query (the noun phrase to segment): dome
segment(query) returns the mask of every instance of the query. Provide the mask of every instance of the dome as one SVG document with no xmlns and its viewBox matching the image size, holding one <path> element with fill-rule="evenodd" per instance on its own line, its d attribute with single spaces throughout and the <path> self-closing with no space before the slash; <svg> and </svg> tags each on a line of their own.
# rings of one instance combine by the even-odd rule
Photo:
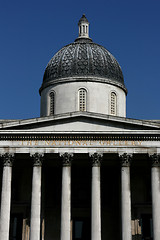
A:
<svg viewBox="0 0 160 240">
<path fill-rule="evenodd" d="M 43 78 L 43 82 L 39 91 L 41 96 L 41 117 L 65 113 L 70 113 L 78 111 L 86 111 L 92 113 L 105 114 L 123 117 L 126 117 L 126 101 L 127 89 L 125 88 L 123 76 L 121 68 L 119 64 L 110 52 L 104 47 L 93 42 L 89 35 L 89 23 L 84 14 L 78 22 L 79 32 L 78 38 L 72 43 L 65 46 L 57 52 L 49 62 L 45 70 Z"/>
<path fill-rule="evenodd" d="M 112 54 L 104 47 L 95 43 L 89 38 L 88 33 L 88 28 L 89 23 L 84 14 L 78 23 L 79 29 L 79 37 L 72 43 L 64 47 L 57 52 L 49 62 L 45 70 L 43 79 L 43 83 L 41 87 L 40 92 L 46 87 L 55 83 L 60 82 L 66 81 L 66 78 L 71 79 L 71 77 L 75 78 L 75 81 L 78 81 L 78 78 L 85 77 L 90 77 L 90 82 L 92 77 L 97 77 L 102 79 L 102 82 L 106 82 L 111 84 L 118 85 L 126 91 L 124 84 L 123 74 L 121 68 L 119 64 Z M 84 34 L 81 24 L 86 23 Z"/>
</svg>

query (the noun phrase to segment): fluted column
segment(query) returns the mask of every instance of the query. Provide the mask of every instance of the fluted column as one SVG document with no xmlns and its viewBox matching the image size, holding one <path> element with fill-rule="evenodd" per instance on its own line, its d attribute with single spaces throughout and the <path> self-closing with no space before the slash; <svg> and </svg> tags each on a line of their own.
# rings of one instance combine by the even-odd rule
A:
<svg viewBox="0 0 160 240">
<path fill-rule="evenodd" d="M 132 156 L 133 155 L 125 153 L 121 155 L 120 154 L 121 162 L 121 212 L 122 230 L 122 240 L 130 240 L 132 239 L 131 230 L 131 199 L 130 180 L 130 164 Z"/>
<path fill-rule="evenodd" d="M 159 240 L 160 238 L 160 155 L 158 154 L 154 154 L 150 156 L 152 160 L 151 177 L 152 196 L 152 209 L 153 227 L 153 239 L 155 240 Z"/>
<path fill-rule="evenodd" d="M 90 154 L 90 156 L 92 160 L 92 187 L 91 206 L 91 240 L 101 240 L 101 193 L 100 184 L 101 186 L 100 177 L 100 167 L 103 154 L 95 153 L 94 154 Z"/>
<path fill-rule="evenodd" d="M 61 206 L 61 240 L 70 240 L 71 236 L 71 229 L 70 225 L 71 217 L 71 163 L 73 156 L 73 154 L 67 153 L 60 154 L 60 158 L 61 156 L 63 161 L 62 174 L 62 187 Z"/>
<path fill-rule="evenodd" d="M 9 235 L 10 219 L 10 215 L 11 197 L 11 189 L 12 171 L 12 167 L 14 156 L 15 155 L 7 153 L 3 155 L 0 156 L 3 158 L 3 170 L 2 185 L 1 202 L 0 221 L 0 239 L 5 240 L 9 240 Z"/>
<path fill-rule="evenodd" d="M 32 186 L 32 190 L 31 209 L 31 216 L 30 233 L 30 240 L 40 240 L 40 232 L 41 208 L 41 172 L 43 155 L 38 153 L 36 153 L 30 156 L 33 158 L 33 167 Z"/>
</svg>

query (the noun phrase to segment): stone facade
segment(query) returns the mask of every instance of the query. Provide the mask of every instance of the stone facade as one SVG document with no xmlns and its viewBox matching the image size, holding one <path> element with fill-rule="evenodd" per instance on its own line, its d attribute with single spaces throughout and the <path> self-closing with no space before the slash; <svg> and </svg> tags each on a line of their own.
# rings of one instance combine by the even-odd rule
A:
<svg viewBox="0 0 160 240">
<path fill-rule="evenodd" d="M 159 237 L 159 229 L 157 225 L 159 216 L 159 206 L 158 202 L 159 196 L 157 181 L 159 177 L 159 157 L 160 151 L 159 130 L 148 130 L 136 131 L 134 130 L 117 132 L 109 131 L 106 134 L 97 132 L 87 134 L 78 132 L 76 133 L 35 132 L 36 128 L 31 130 L 24 131 L 24 125 L 20 124 L 18 130 L 8 130 L 13 127 L 9 126 L 2 130 L 1 135 L 5 134 L 5 140 L 1 140 L 1 156 L 3 168 L 1 171 L 1 184 L 2 188 L 1 199 L 1 230 L 5 231 L 4 239 L 8 239 L 9 230 L 6 224 L 10 224 L 10 234 L 13 234 L 13 226 L 17 229 L 17 239 L 28 240 L 33 228 L 33 235 L 32 239 L 59 239 L 68 234 L 68 240 L 72 234 L 72 239 L 78 239 L 77 231 L 84 225 L 84 234 L 80 239 L 88 239 L 101 238 L 120 239 L 122 228 L 123 230 L 123 239 L 131 239 L 131 234 L 133 239 L 142 239 L 142 233 L 145 239 L 153 234 L 152 228 L 148 230 L 149 223 L 155 218 L 156 222 L 155 227 L 153 221 L 153 228 L 155 233 Z M 11 217 L 4 221 L 2 212 L 5 208 L 5 215 L 11 212 Z M 11 159 L 14 155 L 14 163 L 8 165 L 4 159 Z M 52 125 L 55 123 L 49 119 L 48 124 Z M 151 195 L 154 202 L 152 205 Z M 12 185 L 5 185 L 11 183 L 12 178 Z M 32 122 L 29 126 L 33 126 Z M 9 150 L 6 146 L 10 146 Z"/>
<path fill-rule="evenodd" d="M 137 120 L 126 118 L 126 91 L 120 67 L 115 59 L 109 55 L 113 61 L 104 61 L 97 64 L 96 71 L 100 69 L 99 76 L 95 75 L 89 76 L 78 71 L 79 76 L 72 76 L 77 70 L 69 71 L 70 77 L 66 75 L 62 77 L 61 66 L 55 64 L 55 60 L 60 65 L 67 51 L 57 59 L 57 54 L 51 61 L 51 75 L 44 75 L 44 81 L 40 90 L 41 96 L 41 117 L 33 119 L 5 121 L 0 121 L 0 201 L 1 205 L 0 212 L 0 239 L 5 240 L 108 240 L 160 240 L 160 191 L 159 187 L 160 171 L 160 121 Z M 92 44 L 89 35 L 89 22 L 83 15 L 79 23 L 79 36 L 76 40 L 77 44 Z M 79 88 L 85 89 L 87 93 L 79 97 L 78 92 Z M 91 70 L 93 59 L 91 50 L 88 62 Z M 104 74 L 102 70 L 106 63 L 109 71 Z M 110 98 L 111 91 L 115 93 L 116 97 Z M 51 99 L 50 92 L 54 92 L 55 96 Z M 56 78 L 52 77 L 56 68 Z M 78 108 L 79 104 L 84 104 L 82 108 Z M 104 52 L 100 55 L 105 58 Z M 68 64 L 65 69 L 68 70 Z M 111 107 L 113 111 L 109 112 Z M 97 48 L 102 50 L 102 47 Z"/>
</svg>

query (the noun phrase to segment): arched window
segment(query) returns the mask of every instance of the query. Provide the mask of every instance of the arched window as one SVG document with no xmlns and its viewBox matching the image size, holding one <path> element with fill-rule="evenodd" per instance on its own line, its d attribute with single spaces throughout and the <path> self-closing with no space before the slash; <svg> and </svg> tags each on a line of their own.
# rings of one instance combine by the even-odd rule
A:
<svg viewBox="0 0 160 240">
<path fill-rule="evenodd" d="M 115 92 L 111 92 L 111 106 L 110 107 L 111 115 L 117 115 L 117 96 Z"/>
<path fill-rule="evenodd" d="M 82 89 L 79 89 L 79 111 L 86 111 L 86 102 L 87 92 L 84 88 L 80 88 Z"/>
<path fill-rule="evenodd" d="M 50 94 L 50 115 L 54 115 L 55 109 L 55 94 L 56 93 L 52 92 Z"/>
</svg>

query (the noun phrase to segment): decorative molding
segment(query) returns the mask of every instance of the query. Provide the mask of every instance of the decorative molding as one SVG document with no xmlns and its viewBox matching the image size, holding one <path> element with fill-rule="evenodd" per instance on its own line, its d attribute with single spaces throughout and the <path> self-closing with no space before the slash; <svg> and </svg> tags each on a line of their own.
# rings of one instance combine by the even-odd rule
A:
<svg viewBox="0 0 160 240">
<path fill-rule="evenodd" d="M 124 154 L 119 154 L 119 156 L 121 160 L 121 166 L 124 167 L 130 167 L 132 156 L 133 158 L 133 154 L 123 153 Z"/>
<path fill-rule="evenodd" d="M 43 83 L 39 90 L 40 96 L 42 91 L 42 90 L 50 86 L 52 86 L 58 84 L 62 84 L 70 82 L 98 82 L 106 84 L 111 84 L 109 85 L 117 86 L 124 90 L 126 93 L 126 95 L 128 91 L 127 90 L 125 86 L 121 83 L 117 81 L 109 79 L 110 78 L 106 78 L 100 77 L 102 78 L 95 76 L 94 78 L 92 77 L 87 76 L 81 77 L 75 76 L 77 77 L 64 78 L 60 78 L 52 80 L 52 78 L 50 78 L 48 82 Z"/>
<path fill-rule="evenodd" d="M 3 153 L 5 154 L 1 154 L 1 156 L 3 160 L 3 166 L 6 167 L 6 166 L 11 167 L 13 166 L 14 156 L 14 154 L 10 153 Z"/>
<path fill-rule="evenodd" d="M 92 160 L 92 167 L 100 167 L 103 156 L 103 153 L 92 153 L 94 154 L 90 153 L 89 156 Z"/>
<path fill-rule="evenodd" d="M 74 154 L 72 153 L 64 152 L 66 153 L 60 153 L 60 156 L 62 159 L 63 166 L 71 166 L 71 163 L 73 159 Z"/>
<path fill-rule="evenodd" d="M 153 154 L 152 154 L 149 156 L 152 161 L 152 167 L 160 167 L 160 154 L 155 153 Z"/>
<path fill-rule="evenodd" d="M 91 141 L 136 141 L 160 141 L 160 135 L 158 134 L 139 134 L 135 135 L 131 134 L 113 134 L 102 134 L 104 135 L 98 134 L 51 134 L 43 134 L 45 133 L 39 134 L 35 134 L 29 133 L 31 134 L 26 133 L 25 135 L 20 133 L 16 134 L 12 134 L 8 133 L 4 134 L 0 134 L 0 141 L 47 141 L 51 140 L 56 141 L 65 141 L 73 140 L 78 141 L 82 140 Z"/>
<path fill-rule="evenodd" d="M 37 153 L 31 154 L 30 155 L 33 159 L 33 166 L 41 167 L 42 165 L 44 154 L 40 153 L 39 153 L 35 152 Z"/>
</svg>

